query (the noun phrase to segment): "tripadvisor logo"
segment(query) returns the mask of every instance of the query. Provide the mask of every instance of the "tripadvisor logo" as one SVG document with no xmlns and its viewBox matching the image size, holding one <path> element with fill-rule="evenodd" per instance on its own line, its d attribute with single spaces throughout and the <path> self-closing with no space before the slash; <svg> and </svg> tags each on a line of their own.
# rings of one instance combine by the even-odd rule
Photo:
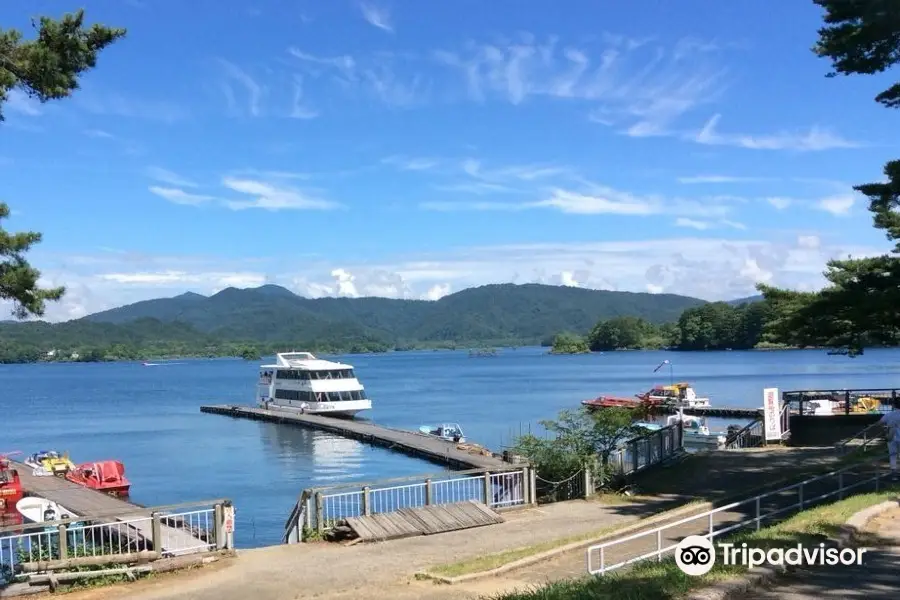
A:
<svg viewBox="0 0 900 600">
<path fill-rule="evenodd" d="M 782 566 L 818 565 L 822 566 L 851 565 L 862 565 L 862 558 L 867 549 L 863 548 L 827 548 L 823 543 L 816 547 L 805 547 L 801 544 L 788 548 L 776 548 L 768 549 L 749 547 L 745 542 L 739 546 L 729 543 L 719 543 L 718 548 L 723 566 L 742 565 L 750 569 L 763 565 Z M 685 573 L 692 576 L 704 575 L 712 569 L 716 561 L 717 550 L 710 540 L 703 536 L 688 536 L 677 545 L 675 551 L 675 560 L 678 567 Z"/>
</svg>

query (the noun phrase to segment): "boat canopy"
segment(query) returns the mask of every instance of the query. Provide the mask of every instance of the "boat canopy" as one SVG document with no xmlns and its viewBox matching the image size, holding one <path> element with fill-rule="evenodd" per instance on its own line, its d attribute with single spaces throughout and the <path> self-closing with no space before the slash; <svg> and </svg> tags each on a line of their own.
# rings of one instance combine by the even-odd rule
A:
<svg viewBox="0 0 900 600">
<path fill-rule="evenodd" d="M 285 369 L 308 370 L 332 370 L 353 369 L 351 365 L 320 359 L 308 352 L 289 352 L 276 354 L 276 364 L 268 365 L 263 365 L 261 369 Z"/>
</svg>

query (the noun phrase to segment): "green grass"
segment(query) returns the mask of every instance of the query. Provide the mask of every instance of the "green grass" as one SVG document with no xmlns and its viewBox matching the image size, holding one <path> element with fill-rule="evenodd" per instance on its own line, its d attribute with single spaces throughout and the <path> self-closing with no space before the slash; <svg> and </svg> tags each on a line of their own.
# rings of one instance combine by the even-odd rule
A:
<svg viewBox="0 0 900 600">
<path fill-rule="evenodd" d="M 428 569 L 428 573 L 448 577 L 457 577 L 463 575 L 488 571 L 522 559 L 536 555 L 577 542 L 584 542 L 602 537 L 635 525 L 636 521 L 612 526 L 572 536 L 550 540 L 536 544 L 481 556 L 435 567 Z M 700 501 L 691 501 L 671 510 L 679 510 L 688 506 L 703 503 Z"/>
<path fill-rule="evenodd" d="M 740 566 L 724 566 L 718 562 L 707 575 L 699 577 L 688 576 L 681 571 L 671 556 L 661 561 L 647 561 L 608 575 L 556 582 L 531 590 L 496 596 L 495 600 L 671 600 L 680 598 L 689 592 L 718 581 L 746 573 L 746 569 Z M 728 540 L 739 544 L 743 542 L 758 548 L 784 548 L 798 544 L 817 545 L 831 536 L 855 513 L 865 508 L 895 497 L 900 489 L 896 487 L 889 491 L 858 495 L 851 498 L 805 511 L 779 524 L 756 531 L 729 536 Z"/>
</svg>

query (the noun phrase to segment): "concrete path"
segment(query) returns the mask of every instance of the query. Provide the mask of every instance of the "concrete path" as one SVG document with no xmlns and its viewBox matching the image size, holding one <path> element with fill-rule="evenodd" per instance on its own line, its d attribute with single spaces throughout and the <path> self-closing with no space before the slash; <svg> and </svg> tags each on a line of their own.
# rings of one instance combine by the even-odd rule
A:
<svg viewBox="0 0 900 600">
<path fill-rule="evenodd" d="M 609 506 L 594 502 L 579 501 L 553 504 L 507 514 L 508 523 L 457 532 L 348 547 L 327 544 L 285 545 L 241 552 L 238 558 L 209 568 L 123 585 L 67 594 L 68 600 L 163 600 L 273 600 L 309 598 L 388 600 L 408 599 L 460 600 L 492 595 L 507 590 L 585 574 L 585 552 L 579 551 L 497 578 L 461 585 L 448 586 L 414 580 L 411 575 L 428 567 L 624 525 L 671 507 L 674 496 L 716 498 L 735 491 L 738 486 L 769 484 L 796 471 L 799 465 L 818 469 L 835 463 L 834 451 L 797 449 L 755 452 L 717 453 L 688 469 L 675 468 L 656 472 L 657 491 L 670 494 L 651 502 Z M 656 535 L 621 546 L 607 555 L 608 562 L 617 562 L 656 549 Z M 671 544 L 692 533 L 708 531 L 708 520 L 702 518 L 665 535 L 663 544 Z M 796 492 L 775 498 L 762 505 L 763 512 L 797 501 Z M 743 510 L 717 516 L 714 524 L 717 529 L 749 515 Z M 806 491 L 806 498 L 836 489 L 836 481 Z M 854 481 L 851 475 L 844 484 Z"/>
<path fill-rule="evenodd" d="M 808 600 L 865 598 L 869 600 L 895 600 L 900 597 L 900 507 L 871 520 L 867 528 L 885 547 L 869 550 L 864 556 L 863 565 L 809 568 L 795 572 L 781 580 L 770 589 L 753 591 L 745 600 Z"/>
</svg>

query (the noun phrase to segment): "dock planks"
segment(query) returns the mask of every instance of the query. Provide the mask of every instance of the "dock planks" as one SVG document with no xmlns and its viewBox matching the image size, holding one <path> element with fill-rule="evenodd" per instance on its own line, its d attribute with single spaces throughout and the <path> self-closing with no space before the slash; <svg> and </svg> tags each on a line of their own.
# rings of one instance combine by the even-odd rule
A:
<svg viewBox="0 0 900 600">
<path fill-rule="evenodd" d="M 79 485 L 57 476 L 36 476 L 32 474 L 32 468 L 24 464 L 10 461 L 18 472 L 23 488 L 28 495 L 43 498 L 61 505 L 75 516 L 90 520 L 94 516 L 110 522 L 121 522 L 148 516 L 146 510 L 141 507 L 116 497 Z M 162 524 L 161 529 L 163 547 L 157 550 L 167 554 L 176 554 L 185 549 L 194 548 L 200 543 L 198 538 L 181 529 Z M 128 523 L 129 537 L 139 537 L 148 542 L 152 542 L 152 534 L 150 522 Z"/>
<path fill-rule="evenodd" d="M 496 524 L 504 522 L 503 517 L 485 505 L 474 501 L 403 509 L 395 512 L 347 518 L 346 523 L 361 541 L 385 541 L 423 535 L 430 535 L 452 531 Z"/>
<path fill-rule="evenodd" d="M 510 466 L 500 458 L 472 453 L 458 447 L 461 445 L 417 432 L 388 428 L 365 421 L 319 415 L 303 414 L 299 412 L 232 405 L 201 406 L 201 412 L 243 418 L 294 425 L 328 432 L 396 450 L 441 464 L 467 469 L 471 468 L 484 469 L 500 468 Z"/>
</svg>

